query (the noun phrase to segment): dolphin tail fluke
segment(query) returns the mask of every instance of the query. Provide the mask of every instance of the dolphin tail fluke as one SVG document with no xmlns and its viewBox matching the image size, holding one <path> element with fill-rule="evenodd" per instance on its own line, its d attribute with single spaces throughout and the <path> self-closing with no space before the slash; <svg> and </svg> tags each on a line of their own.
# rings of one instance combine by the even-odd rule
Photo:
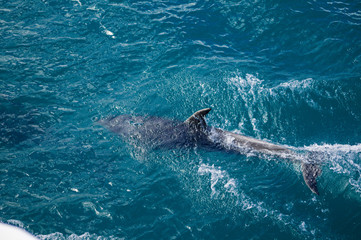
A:
<svg viewBox="0 0 361 240">
<path fill-rule="evenodd" d="M 318 195 L 319 195 L 319 191 L 318 191 L 316 179 L 321 173 L 322 172 L 319 166 L 313 163 L 302 163 L 302 167 L 303 177 L 306 184 L 310 189 L 312 192 Z"/>
</svg>

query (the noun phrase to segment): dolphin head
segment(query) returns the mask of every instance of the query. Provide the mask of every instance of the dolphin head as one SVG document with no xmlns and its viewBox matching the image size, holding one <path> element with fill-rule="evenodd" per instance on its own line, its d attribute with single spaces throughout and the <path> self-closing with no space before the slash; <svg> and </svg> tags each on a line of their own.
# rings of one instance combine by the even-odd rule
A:
<svg viewBox="0 0 361 240">
<path fill-rule="evenodd" d="M 134 116 L 129 115 L 125 114 L 127 115 L 121 115 L 100 120 L 98 123 L 106 128 L 111 131 L 120 135 L 124 137 L 127 137 L 136 132 L 139 128 L 139 126 L 143 125 L 144 121 L 144 117 Z"/>
</svg>

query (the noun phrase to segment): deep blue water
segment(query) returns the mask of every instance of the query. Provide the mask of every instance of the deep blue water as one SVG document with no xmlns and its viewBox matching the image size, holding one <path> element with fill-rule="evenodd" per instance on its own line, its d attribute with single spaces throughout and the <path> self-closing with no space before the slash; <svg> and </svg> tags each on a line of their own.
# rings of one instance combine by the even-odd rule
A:
<svg viewBox="0 0 361 240">
<path fill-rule="evenodd" d="M 361 233 L 361 7 L 360 1 L 222 1 L 157 1 L 13 0 L 0 3 L 0 221 L 20 226 L 42 239 L 358 239 Z M 150 150 L 128 142 L 97 124 L 97 120 L 118 114 L 153 115 L 172 119 L 185 120 L 194 112 L 204 107 L 213 107 L 206 120 L 210 125 L 287 146 L 297 151 L 315 152 L 322 163 L 322 174 L 318 179 L 320 197 L 313 194 L 303 181 L 300 165 L 276 159 L 237 155 L 199 149 L 172 149 Z"/>
</svg>

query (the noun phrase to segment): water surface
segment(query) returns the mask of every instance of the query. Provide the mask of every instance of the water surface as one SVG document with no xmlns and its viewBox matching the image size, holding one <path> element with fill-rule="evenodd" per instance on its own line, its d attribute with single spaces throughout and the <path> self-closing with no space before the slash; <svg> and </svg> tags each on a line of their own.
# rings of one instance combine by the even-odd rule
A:
<svg viewBox="0 0 361 240">
<path fill-rule="evenodd" d="M 0 221 L 22 227 L 42 239 L 316 239 L 359 239 L 361 223 L 361 73 L 361 4 L 356 1 L 184 1 L 50 0 L 1 1 L 0 6 Z M 319 180 L 320 197 L 311 193 L 303 181 L 299 165 L 277 159 L 235 155 L 198 149 L 150 150 L 136 144 L 130 144 L 97 124 L 98 119 L 121 114 L 146 115 L 185 120 L 194 112 L 205 107 L 213 107 L 207 119 L 209 125 L 287 146 L 299 152 L 314 152 L 322 162 L 322 175 Z"/>
</svg>

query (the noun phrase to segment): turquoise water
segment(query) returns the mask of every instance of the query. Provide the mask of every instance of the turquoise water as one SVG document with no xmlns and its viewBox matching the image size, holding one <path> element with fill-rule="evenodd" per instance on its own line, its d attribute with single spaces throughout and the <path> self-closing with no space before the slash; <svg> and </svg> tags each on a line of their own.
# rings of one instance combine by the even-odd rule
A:
<svg viewBox="0 0 361 240">
<path fill-rule="evenodd" d="M 0 215 L 0 221 L 22 227 L 42 239 L 337 239 L 358 239 L 361 233 L 361 4 L 357 1 L 145 1 L 23 0 L 0 2 Z M 213 107 L 206 120 L 209 125 L 287 146 L 299 152 L 314 152 L 321 163 L 323 173 L 318 179 L 320 197 L 313 194 L 303 181 L 299 165 L 279 159 L 237 155 L 199 149 L 170 149 L 152 150 L 130 143 L 95 123 L 101 118 L 122 114 L 143 115 L 185 120 L 194 112 L 204 107 Z"/>
</svg>

